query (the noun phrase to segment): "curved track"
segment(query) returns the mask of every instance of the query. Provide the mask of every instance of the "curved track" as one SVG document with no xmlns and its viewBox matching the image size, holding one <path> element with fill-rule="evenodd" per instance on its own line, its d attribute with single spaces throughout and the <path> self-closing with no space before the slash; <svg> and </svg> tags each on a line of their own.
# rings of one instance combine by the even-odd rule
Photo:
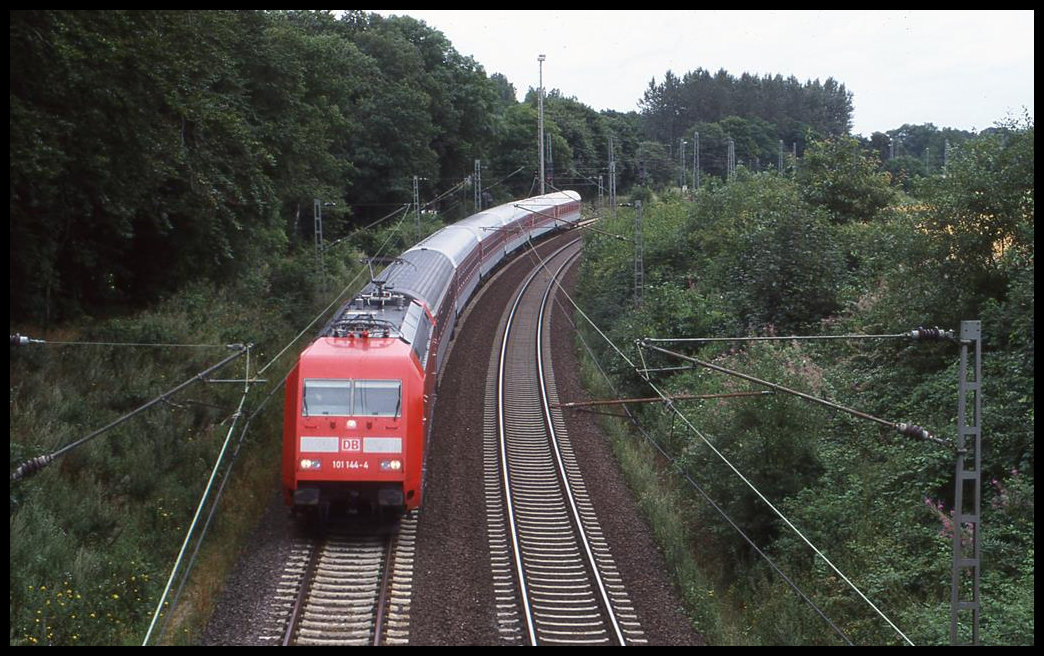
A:
<svg viewBox="0 0 1044 656">
<path fill-rule="evenodd" d="M 552 255 L 530 275 L 501 324 L 500 348 L 492 365 L 487 397 L 496 407 L 487 406 L 486 475 L 487 504 L 501 635 L 515 644 L 602 645 L 645 644 L 645 638 L 595 517 L 559 411 L 550 368 L 550 347 L 546 336 L 550 329 L 549 308 L 558 278 L 579 253 L 580 245 L 575 240 Z"/>
</svg>

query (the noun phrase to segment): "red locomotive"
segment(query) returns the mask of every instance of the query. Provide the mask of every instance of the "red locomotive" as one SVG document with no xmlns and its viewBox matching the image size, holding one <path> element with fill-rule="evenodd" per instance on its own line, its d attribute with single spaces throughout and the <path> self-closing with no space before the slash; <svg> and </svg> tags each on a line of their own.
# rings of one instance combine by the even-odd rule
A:
<svg viewBox="0 0 1044 656">
<path fill-rule="evenodd" d="M 286 382 L 282 478 L 285 502 L 295 509 L 313 509 L 324 517 L 332 510 L 405 512 L 421 505 L 425 451 L 431 423 L 435 385 L 458 316 L 482 280 L 513 251 L 544 233 L 572 226 L 580 220 L 580 196 L 572 190 L 525 199 L 486 210 L 441 229 L 401 255 L 355 297 L 339 309 L 314 342 L 304 350 Z"/>
</svg>

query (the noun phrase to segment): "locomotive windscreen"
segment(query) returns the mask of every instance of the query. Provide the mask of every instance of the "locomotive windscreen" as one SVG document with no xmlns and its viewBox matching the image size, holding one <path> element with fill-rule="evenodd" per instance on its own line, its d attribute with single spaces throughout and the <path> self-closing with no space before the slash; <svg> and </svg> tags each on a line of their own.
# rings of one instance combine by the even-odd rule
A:
<svg viewBox="0 0 1044 656">
<path fill-rule="evenodd" d="M 395 380 L 359 380 L 354 382 L 354 414 L 362 416 L 398 416 L 401 409 L 401 381 Z"/>
<path fill-rule="evenodd" d="M 398 417 L 401 411 L 401 390 L 402 384 L 400 380 L 339 380 L 305 379 L 304 384 L 304 391 L 302 403 L 302 416 L 385 416 Z"/>
<path fill-rule="evenodd" d="M 337 416 L 349 416 L 351 412 L 351 381 L 345 380 L 320 380 L 310 379 L 304 381 L 304 391 L 302 403 L 302 416 L 330 415 Z"/>
</svg>

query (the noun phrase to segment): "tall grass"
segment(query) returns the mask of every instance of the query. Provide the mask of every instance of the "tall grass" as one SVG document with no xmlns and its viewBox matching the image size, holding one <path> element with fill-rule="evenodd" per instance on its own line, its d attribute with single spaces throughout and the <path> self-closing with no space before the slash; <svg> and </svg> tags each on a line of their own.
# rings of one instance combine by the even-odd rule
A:
<svg viewBox="0 0 1044 656">
<path fill-rule="evenodd" d="M 255 383 L 246 399 L 244 416 L 235 417 L 244 384 L 198 382 L 60 457 L 38 473 L 10 484 L 10 645 L 141 645 L 179 550 L 226 437 L 241 438 L 246 416 L 257 412 L 233 469 L 220 474 L 228 479 L 223 500 L 175 612 L 168 607 L 151 642 L 190 644 L 197 636 L 245 538 L 256 523 L 278 482 L 282 394 L 276 391 L 265 406 L 262 402 L 280 383 L 299 350 L 315 333 L 313 329 L 264 373 L 268 383 Z M 80 324 L 45 333 L 20 330 L 49 343 L 12 348 L 10 364 L 10 470 L 29 458 L 54 452 L 156 398 L 231 354 L 224 344 L 253 342 L 250 375 L 288 344 L 328 301 L 316 293 L 306 268 L 289 263 L 280 270 L 232 290 L 197 284 L 139 316 Z M 214 344 L 215 348 L 192 348 L 57 344 L 71 341 L 97 343 Z M 244 379 L 246 358 L 242 356 L 212 376 L 217 379 Z"/>
<path fill-rule="evenodd" d="M 694 507 L 706 505 L 691 486 L 679 476 L 676 468 L 666 462 L 647 437 L 659 441 L 663 435 L 640 433 L 633 424 L 618 418 L 602 416 L 602 425 L 620 467 L 642 513 L 652 530 L 693 628 L 708 645 L 740 645 L 751 644 L 743 615 L 731 599 L 729 589 L 721 587 L 713 573 L 719 565 L 714 557 L 699 549 L 701 527 L 693 523 Z M 585 385 L 597 397 L 613 396 L 602 374 L 585 353 L 580 360 Z"/>
</svg>

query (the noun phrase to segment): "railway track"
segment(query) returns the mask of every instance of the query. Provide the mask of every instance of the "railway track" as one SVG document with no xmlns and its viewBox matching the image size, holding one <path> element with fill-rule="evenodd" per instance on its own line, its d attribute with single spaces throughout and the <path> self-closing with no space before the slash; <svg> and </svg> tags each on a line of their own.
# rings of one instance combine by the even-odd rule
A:
<svg viewBox="0 0 1044 656">
<path fill-rule="evenodd" d="M 325 535 L 301 540 L 295 544 L 282 574 L 280 585 L 261 639 L 270 644 L 328 646 L 371 646 L 408 644 L 410 597 L 417 516 L 410 512 L 391 530 L 330 529 Z"/>
<path fill-rule="evenodd" d="M 613 479 L 616 464 L 601 450 L 603 441 L 573 415 L 568 418 L 584 468 L 598 467 L 584 485 L 559 412 L 553 384 L 534 395 L 522 387 L 501 389 L 499 376 L 482 374 L 483 365 L 499 371 L 505 307 L 511 305 L 527 259 L 545 256 L 570 238 L 568 232 L 540 245 L 541 256 L 524 252 L 515 260 L 519 270 L 503 268 L 503 285 L 487 284 L 486 294 L 457 346 L 466 364 L 451 369 L 438 410 L 449 428 L 440 433 L 440 448 L 430 451 L 437 469 L 429 481 L 425 523 L 419 526 L 417 513 L 405 517 L 396 535 L 391 570 L 386 573 L 387 545 L 359 529 L 351 533 L 330 532 L 327 547 L 295 521 L 271 532 L 281 542 L 263 551 L 273 557 L 252 559 L 227 592 L 235 602 L 216 624 L 211 644 L 273 645 L 286 644 L 371 645 L 375 644 L 484 645 L 561 644 L 572 645 L 698 644 L 684 632 L 685 617 L 663 620 L 675 606 L 668 582 L 659 582 L 655 544 L 642 540 L 640 522 L 626 512 L 626 490 Z M 541 376 L 515 368 L 520 363 L 537 370 L 536 326 L 542 327 L 540 353 L 549 351 L 547 312 L 551 273 L 571 271 L 559 260 L 545 263 L 516 308 L 510 341 L 529 345 L 505 362 L 506 382 L 535 381 Z M 586 495 L 588 486 L 598 502 L 614 509 L 602 518 L 614 542 L 610 552 Z M 557 358 L 568 352 L 569 321 L 559 310 L 555 315 Z M 511 401 L 528 399 L 530 410 L 500 409 L 494 401 L 501 394 Z M 573 366 L 561 372 L 564 396 L 576 384 Z M 334 574 L 320 582 L 311 572 L 327 561 Z M 630 589 L 625 589 L 614 563 L 626 568 Z M 414 571 L 414 544 L 417 527 L 422 544 Z M 471 354 L 495 352 L 491 361 L 474 362 Z M 633 597 L 647 626 L 643 629 L 630 602 Z M 509 470 L 501 470 L 502 453 L 511 456 Z M 518 452 L 532 452 L 529 463 L 515 459 Z M 544 377 L 551 378 L 551 364 L 544 360 Z M 549 422 L 557 437 L 554 443 L 545 428 Z M 509 488 L 514 502 L 509 508 L 505 500 Z M 531 308 L 530 295 L 544 300 Z"/>
<path fill-rule="evenodd" d="M 500 348 L 492 357 L 487 389 L 484 450 L 486 502 L 499 627 L 502 638 L 510 644 L 555 645 L 641 645 L 647 642 L 596 518 L 558 409 L 550 361 L 550 307 L 558 277 L 578 256 L 580 245 L 575 240 L 552 255 L 529 276 L 500 325 Z"/>
</svg>

